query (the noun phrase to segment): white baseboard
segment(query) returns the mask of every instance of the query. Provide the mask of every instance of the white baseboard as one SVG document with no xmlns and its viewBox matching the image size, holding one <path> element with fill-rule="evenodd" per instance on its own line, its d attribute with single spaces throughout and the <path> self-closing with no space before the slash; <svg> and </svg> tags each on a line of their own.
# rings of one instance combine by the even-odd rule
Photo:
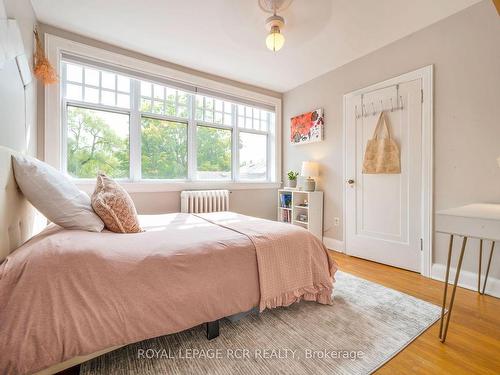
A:
<svg viewBox="0 0 500 375">
<path fill-rule="evenodd" d="M 327 237 L 323 237 L 323 243 L 328 249 L 343 253 L 345 252 L 344 242 L 333 238 Z"/>
<path fill-rule="evenodd" d="M 462 269 L 459 276 L 458 286 L 469 289 L 477 291 L 477 287 L 478 277 L 476 272 L 466 271 Z M 500 280 L 496 278 L 489 276 L 486 287 L 485 294 L 500 298 Z M 439 264 L 435 263 L 432 265 L 431 278 L 436 280 L 443 281 L 445 280 L 446 268 L 445 264 Z M 456 272 L 456 268 L 450 268 L 449 284 L 453 284 Z M 484 278 L 485 274 L 483 273 L 481 277 L 481 290 L 484 283 Z"/>
</svg>

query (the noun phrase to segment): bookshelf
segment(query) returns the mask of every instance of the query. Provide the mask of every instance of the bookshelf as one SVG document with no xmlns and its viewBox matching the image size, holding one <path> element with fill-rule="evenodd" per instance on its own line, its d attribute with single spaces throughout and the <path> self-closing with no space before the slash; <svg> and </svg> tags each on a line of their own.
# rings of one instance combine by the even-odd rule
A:
<svg viewBox="0 0 500 375">
<path fill-rule="evenodd" d="M 277 215 L 278 221 L 300 226 L 306 229 L 321 240 L 323 232 L 323 192 L 319 191 L 309 192 L 297 190 L 292 190 L 280 189 L 278 192 L 278 210 Z"/>
</svg>

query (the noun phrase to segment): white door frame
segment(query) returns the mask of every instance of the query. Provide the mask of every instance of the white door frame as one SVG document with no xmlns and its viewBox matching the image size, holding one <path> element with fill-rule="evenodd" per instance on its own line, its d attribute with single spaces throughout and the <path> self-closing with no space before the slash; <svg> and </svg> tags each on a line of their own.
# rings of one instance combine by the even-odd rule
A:
<svg viewBox="0 0 500 375">
<path fill-rule="evenodd" d="M 432 257 L 433 247 L 433 135 L 433 64 L 401 75 L 343 95 L 343 182 L 343 224 L 344 252 L 346 254 L 348 245 L 346 235 L 346 191 L 347 187 L 345 183 L 347 177 L 346 172 L 347 151 L 346 147 L 347 125 L 347 104 L 349 98 L 365 93 L 402 83 L 414 80 L 421 79 L 422 83 L 422 189 L 422 239 L 421 274 L 427 277 L 431 276 Z"/>
</svg>

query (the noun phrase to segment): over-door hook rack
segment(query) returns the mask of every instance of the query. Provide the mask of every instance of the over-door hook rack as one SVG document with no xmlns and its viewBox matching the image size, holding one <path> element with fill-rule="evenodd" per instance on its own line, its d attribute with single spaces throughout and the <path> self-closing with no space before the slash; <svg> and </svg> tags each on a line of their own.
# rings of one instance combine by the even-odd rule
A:
<svg viewBox="0 0 500 375">
<path fill-rule="evenodd" d="M 355 106 L 355 115 L 356 119 L 363 118 L 376 115 L 384 111 L 388 111 L 392 112 L 404 109 L 404 104 L 403 99 L 401 95 L 396 96 L 397 104 L 394 108 L 392 96 L 390 99 L 390 108 L 385 108 L 382 99 L 380 101 L 380 109 L 376 109 L 374 102 L 370 102 L 372 110 L 369 112 L 367 111 L 364 103 L 361 103 L 361 114 L 358 113 L 357 106 Z"/>
</svg>

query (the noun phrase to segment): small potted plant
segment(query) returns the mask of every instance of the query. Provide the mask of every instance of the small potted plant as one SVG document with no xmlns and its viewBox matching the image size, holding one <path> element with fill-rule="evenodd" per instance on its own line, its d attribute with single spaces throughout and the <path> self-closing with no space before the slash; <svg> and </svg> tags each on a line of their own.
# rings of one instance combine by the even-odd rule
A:
<svg viewBox="0 0 500 375">
<path fill-rule="evenodd" d="M 297 184 L 297 178 L 299 174 L 300 173 L 291 170 L 287 173 L 288 179 L 287 186 L 291 188 L 295 188 Z"/>
</svg>

